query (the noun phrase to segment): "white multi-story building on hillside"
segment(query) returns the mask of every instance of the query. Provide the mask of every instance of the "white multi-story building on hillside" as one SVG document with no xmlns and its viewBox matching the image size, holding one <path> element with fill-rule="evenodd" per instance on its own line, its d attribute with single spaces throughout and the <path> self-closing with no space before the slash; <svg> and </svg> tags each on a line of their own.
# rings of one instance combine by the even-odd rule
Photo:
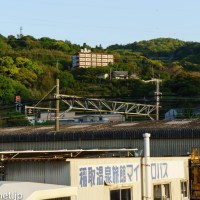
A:
<svg viewBox="0 0 200 200">
<path fill-rule="evenodd" d="M 99 67 L 108 66 L 109 63 L 113 64 L 114 62 L 114 56 L 112 54 L 98 53 L 94 53 L 90 51 L 92 50 L 82 49 L 79 53 L 73 56 L 72 61 L 72 67 L 79 67 L 84 68 L 95 67 Z"/>
</svg>

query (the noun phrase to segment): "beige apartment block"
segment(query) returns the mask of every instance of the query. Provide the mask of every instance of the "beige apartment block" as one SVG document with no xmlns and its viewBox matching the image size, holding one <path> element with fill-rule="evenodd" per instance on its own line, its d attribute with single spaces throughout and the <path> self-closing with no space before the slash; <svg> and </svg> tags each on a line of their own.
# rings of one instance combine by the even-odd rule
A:
<svg viewBox="0 0 200 200">
<path fill-rule="evenodd" d="M 82 48 L 81 52 L 80 52 L 73 56 L 72 61 L 72 67 L 79 67 L 83 68 L 94 67 L 98 66 L 99 67 L 103 66 L 107 66 L 114 63 L 114 56 L 110 54 L 100 53 L 91 52 L 91 50 L 83 49 Z"/>
</svg>

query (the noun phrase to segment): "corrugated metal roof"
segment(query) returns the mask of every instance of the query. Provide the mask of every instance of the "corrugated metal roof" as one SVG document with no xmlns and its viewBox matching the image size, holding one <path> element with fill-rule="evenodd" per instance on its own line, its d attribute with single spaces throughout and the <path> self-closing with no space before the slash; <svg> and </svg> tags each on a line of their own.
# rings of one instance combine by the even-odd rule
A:
<svg viewBox="0 0 200 200">
<path fill-rule="evenodd" d="M 192 121 L 185 120 L 180 121 L 170 121 L 171 123 L 164 121 L 153 121 L 133 122 L 128 125 L 128 123 L 121 124 L 119 123 L 89 124 L 71 125 L 73 124 L 61 126 L 60 130 L 59 132 L 55 132 L 53 127 L 36 127 L 32 126 L 30 127 L 16 128 L 12 128 L 0 129 L 0 139 L 1 143 L 6 142 L 8 143 L 13 142 L 22 142 L 63 141 L 68 141 L 89 140 L 105 140 L 128 139 L 142 139 L 142 134 L 146 132 L 151 133 L 151 139 L 163 139 L 168 138 L 172 139 L 193 138 L 200 138 L 200 120 L 190 120 Z"/>
<path fill-rule="evenodd" d="M 37 151 L 32 150 L 20 151 L 13 151 L 15 150 L 9 151 L 0 151 L 1 159 L 1 161 L 5 161 L 24 160 L 41 160 L 39 161 L 46 160 L 65 160 L 68 158 L 79 158 L 100 157 L 132 157 L 134 156 L 134 152 L 138 151 L 138 149 L 128 149 L 122 148 L 124 149 L 96 149 L 84 150 L 80 149 L 72 150 L 63 149 L 61 150 L 44 150 L 40 151 L 36 150 Z"/>
</svg>

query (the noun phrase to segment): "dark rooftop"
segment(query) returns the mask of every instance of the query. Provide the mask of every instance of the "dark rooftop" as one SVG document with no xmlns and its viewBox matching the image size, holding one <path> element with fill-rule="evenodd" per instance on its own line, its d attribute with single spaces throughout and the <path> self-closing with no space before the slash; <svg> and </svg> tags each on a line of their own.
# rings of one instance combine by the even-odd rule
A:
<svg viewBox="0 0 200 200">
<path fill-rule="evenodd" d="M 129 139 L 142 139 L 142 134 L 146 132 L 151 133 L 151 139 L 158 139 L 169 138 L 173 139 L 184 138 L 200 138 L 200 120 L 198 119 L 193 120 L 187 119 L 188 120 L 165 121 L 147 121 L 124 123 L 105 123 L 99 124 L 85 123 L 75 124 L 61 125 L 58 132 L 55 131 L 54 126 L 31 126 L 27 127 L 5 128 L 0 128 L 0 142 L 27 142 L 31 141 L 35 142 L 40 141 L 62 141 L 85 140 L 90 140 Z"/>
</svg>

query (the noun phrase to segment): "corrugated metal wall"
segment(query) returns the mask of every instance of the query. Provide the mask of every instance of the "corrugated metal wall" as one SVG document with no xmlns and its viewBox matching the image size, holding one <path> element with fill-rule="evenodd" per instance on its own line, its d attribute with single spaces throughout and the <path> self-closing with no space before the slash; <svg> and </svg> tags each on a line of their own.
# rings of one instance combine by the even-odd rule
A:
<svg viewBox="0 0 200 200">
<path fill-rule="evenodd" d="M 185 129 L 151 129 L 147 130 L 143 129 L 112 130 L 110 131 L 106 130 L 96 131 L 83 131 L 71 132 L 45 133 L 33 135 L 29 134 L 25 135 L 0 135 L 0 139 L 1 143 L 0 147 L 0 151 L 13 150 L 47 150 L 70 149 L 98 149 L 106 148 L 104 149 L 119 148 L 137 148 L 142 151 L 143 147 L 143 139 L 142 134 L 146 132 L 152 133 L 150 138 L 151 146 L 151 155 L 154 156 L 180 156 L 185 155 L 190 152 L 193 147 L 200 147 L 200 129 L 183 128 Z"/>
<path fill-rule="evenodd" d="M 28 161 L 24 162 L 8 162 L 5 167 L 6 167 L 6 173 L 5 178 L 6 176 L 6 181 L 27 181 L 45 183 L 53 184 L 66 185 L 70 185 L 70 170 L 69 163 L 65 162 L 57 161 L 58 162 L 45 161 L 47 162 L 42 161 L 42 162 L 37 161 L 33 162 Z"/>
<path fill-rule="evenodd" d="M 1 147 L 1 151 L 8 150 L 46 150 L 73 149 L 101 149 L 106 148 L 104 149 L 127 148 L 136 148 L 140 150 L 143 150 L 143 139 L 137 139 L 133 140 L 133 139 L 128 140 L 124 139 L 120 139 L 116 140 L 98 140 L 70 141 L 66 141 L 46 142 L 42 142 L 14 143 L 5 143 L 1 144 L 0 149 Z M 198 139 L 151 139 L 150 141 L 151 155 L 154 156 L 178 156 L 187 155 L 187 153 L 191 151 L 193 147 L 199 147 L 200 145 L 200 138 Z"/>
</svg>

